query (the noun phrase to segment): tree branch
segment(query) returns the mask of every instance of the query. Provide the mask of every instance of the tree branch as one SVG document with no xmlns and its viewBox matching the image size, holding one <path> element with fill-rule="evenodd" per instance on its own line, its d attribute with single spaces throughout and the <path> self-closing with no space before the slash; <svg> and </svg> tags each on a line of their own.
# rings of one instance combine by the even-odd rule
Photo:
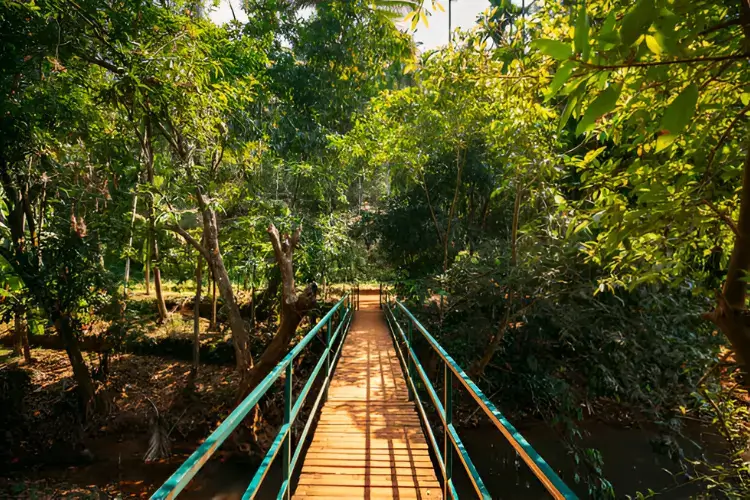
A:
<svg viewBox="0 0 750 500">
<path fill-rule="evenodd" d="M 297 245 L 301 230 L 301 226 L 297 228 L 291 237 L 288 234 L 281 237 L 277 229 L 273 223 L 270 223 L 267 230 L 273 247 L 276 259 L 282 278 L 282 289 L 283 303 L 287 305 L 294 306 L 298 299 L 295 287 L 295 283 L 292 257 L 293 249 Z"/>
<path fill-rule="evenodd" d="M 699 36 L 703 36 L 722 29 L 729 27 L 735 26 L 741 24 L 741 20 L 738 18 L 734 19 L 731 19 L 718 24 L 708 28 L 698 33 Z"/>
<path fill-rule="evenodd" d="M 210 263 L 210 255 L 207 249 L 202 245 L 194 238 L 184 229 L 179 226 L 179 224 L 165 225 L 165 229 L 178 233 L 181 236 L 191 245 L 198 250 L 205 259 Z"/>
<path fill-rule="evenodd" d="M 706 205 L 721 219 L 726 223 L 737 237 L 740 237 L 739 231 L 736 225 L 732 219 L 725 213 L 721 211 L 710 201 L 706 199 L 702 199 L 702 203 Z"/>
<path fill-rule="evenodd" d="M 750 58 L 750 54 L 731 54 L 722 56 L 712 56 L 673 60 L 661 61 L 639 62 L 604 65 L 588 63 L 579 59 L 571 59 L 583 66 L 591 69 L 602 70 L 608 70 L 624 68 L 639 67 L 648 67 L 678 64 L 689 64 L 719 61 L 734 60 L 738 60 Z"/>
<path fill-rule="evenodd" d="M 712 168 L 713 162 L 718 151 L 723 144 L 728 138 L 730 133 L 738 122 L 750 109 L 750 103 L 741 110 L 725 130 L 717 143 L 711 151 L 708 158 L 706 170 L 704 174 L 704 180 L 706 180 L 710 177 L 710 173 Z"/>
</svg>

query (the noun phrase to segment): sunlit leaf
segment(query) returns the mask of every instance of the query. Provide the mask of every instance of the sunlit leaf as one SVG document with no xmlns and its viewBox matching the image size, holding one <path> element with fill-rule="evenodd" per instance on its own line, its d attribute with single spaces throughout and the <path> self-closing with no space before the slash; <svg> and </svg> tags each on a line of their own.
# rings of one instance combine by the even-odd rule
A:
<svg viewBox="0 0 750 500">
<path fill-rule="evenodd" d="M 536 47 L 540 52 L 553 58 L 559 60 L 569 59 L 573 54 L 573 48 L 568 44 L 557 40 L 545 39 L 538 39 L 532 42 L 532 46 Z"/>
<path fill-rule="evenodd" d="M 590 29 L 588 16 L 586 10 L 585 4 L 581 6 L 578 14 L 575 27 L 575 34 L 574 38 L 575 52 L 579 54 L 584 61 L 588 59 L 589 51 L 589 29 Z"/>
<path fill-rule="evenodd" d="M 623 18 L 620 32 L 623 43 L 628 46 L 633 44 L 648 28 L 651 24 L 657 12 L 654 0 L 639 0 L 636 4 Z"/>
<path fill-rule="evenodd" d="M 621 85 L 611 85 L 597 96 L 591 103 L 586 110 L 576 129 L 576 134 L 580 135 L 592 129 L 596 120 L 600 117 L 614 109 L 620 94 L 621 89 Z"/>
<path fill-rule="evenodd" d="M 664 131 L 670 134 L 678 134 L 687 126 L 695 111 L 699 95 L 698 87 L 692 82 L 670 103 L 661 121 L 660 128 Z"/>
</svg>

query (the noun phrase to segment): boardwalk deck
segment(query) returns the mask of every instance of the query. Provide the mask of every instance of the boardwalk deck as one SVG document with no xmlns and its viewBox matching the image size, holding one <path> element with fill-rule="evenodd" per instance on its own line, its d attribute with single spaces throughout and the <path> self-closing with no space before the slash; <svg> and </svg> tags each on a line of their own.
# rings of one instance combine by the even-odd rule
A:
<svg viewBox="0 0 750 500">
<path fill-rule="evenodd" d="M 322 497 L 359 498 L 412 498 L 431 499 L 442 498 L 442 492 L 429 455 L 428 446 L 413 403 L 409 402 L 406 383 L 383 316 L 378 307 L 378 296 L 362 294 L 360 309 L 355 316 L 329 389 L 328 399 L 323 408 L 310 446 L 305 457 L 294 498 Z"/>
</svg>

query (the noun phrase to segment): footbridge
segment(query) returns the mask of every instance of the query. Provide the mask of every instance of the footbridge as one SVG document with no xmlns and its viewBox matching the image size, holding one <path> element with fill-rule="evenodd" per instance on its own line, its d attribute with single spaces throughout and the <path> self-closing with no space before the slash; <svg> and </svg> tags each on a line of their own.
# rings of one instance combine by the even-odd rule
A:
<svg viewBox="0 0 750 500">
<path fill-rule="evenodd" d="M 502 498 L 503 491 L 490 493 L 453 422 L 454 393 L 461 391 L 469 396 L 514 450 L 519 464 L 527 468 L 549 497 L 560 499 L 577 498 L 557 474 L 492 403 L 406 307 L 382 288 L 360 291 L 358 287 L 345 295 L 306 335 L 150 498 L 172 499 L 186 489 L 199 470 L 268 393 L 283 391 L 283 422 L 258 469 L 248 473 L 248 486 L 242 498 L 374 498 L 427 499 L 467 497 Z M 319 358 L 303 384 L 294 385 L 296 360 L 305 352 L 315 351 Z M 437 380 L 431 380 L 416 353 L 438 360 Z M 457 472 L 464 478 L 463 487 L 456 482 Z M 275 485 L 263 484 L 274 476 Z"/>
</svg>

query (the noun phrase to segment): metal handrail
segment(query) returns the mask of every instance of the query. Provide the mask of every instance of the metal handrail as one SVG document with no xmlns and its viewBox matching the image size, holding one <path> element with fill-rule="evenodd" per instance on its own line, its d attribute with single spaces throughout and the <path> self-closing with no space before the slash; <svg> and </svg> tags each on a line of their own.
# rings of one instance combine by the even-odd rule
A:
<svg viewBox="0 0 750 500">
<path fill-rule="evenodd" d="M 176 497 L 253 408 L 273 384 L 285 373 L 284 388 L 284 419 L 281 428 L 244 494 L 242 499 L 251 499 L 255 497 L 267 472 L 281 448 L 283 460 L 282 482 L 277 498 L 289 498 L 291 491 L 290 485 L 292 476 L 308 433 L 320 403 L 325 401 L 332 373 L 340 354 L 342 345 L 351 324 L 353 304 L 350 294 L 346 294 L 305 336 L 262 381 L 231 413 L 203 443 L 153 495 L 150 499 L 170 499 Z M 293 361 L 320 331 L 326 325 L 326 347 L 308 380 L 294 403 L 292 392 Z M 320 371 L 326 365 L 326 376 L 292 455 L 291 429 Z M 342 337 L 334 354 L 332 348 L 340 333 Z M 332 332 L 334 317 L 338 311 L 338 318 L 336 330 Z"/>
<path fill-rule="evenodd" d="M 400 301 L 394 298 L 392 306 L 390 295 L 387 290 L 381 304 L 385 311 L 389 326 L 397 347 L 397 352 L 407 377 L 410 398 L 414 398 L 443 477 L 443 489 L 445 497 L 458 498 L 452 479 L 452 459 L 454 450 L 461 461 L 479 497 L 489 499 L 491 497 L 457 433 L 452 420 L 453 392 L 453 377 L 457 378 L 554 499 L 578 499 L 575 494 L 506 418 L 501 413 L 427 330 Z M 443 395 L 442 403 L 421 365 L 412 346 L 412 335 L 415 328 L 442 359 L 444 368 Z M 421 399 L 417 397 L 416 374 L 421 379 L 434 406 L 442 422 L 444 433 L 442 454 L 428 422 Z M 397 313 L 404 316 L 407 321 L 407 333 L 398 322 Z M 402 353 L 401 344 L 405 346 L 406 354 Z"/>
</svg>

